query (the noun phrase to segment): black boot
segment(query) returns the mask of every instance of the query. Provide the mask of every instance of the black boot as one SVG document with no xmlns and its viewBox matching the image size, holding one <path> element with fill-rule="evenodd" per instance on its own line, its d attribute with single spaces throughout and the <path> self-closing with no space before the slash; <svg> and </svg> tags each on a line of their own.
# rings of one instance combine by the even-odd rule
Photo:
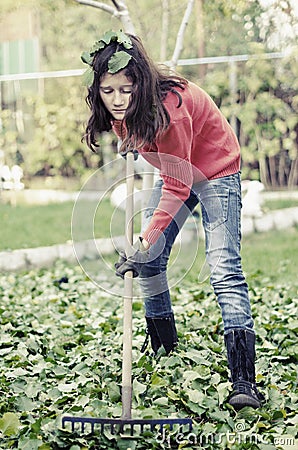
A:
<svg viewBox="0 0 298 450">
<path fill-rule="evenodd" d="M 147 327 L 147 335 L 146 340 L 143 346 L 141 351 L 144 352 L 147 346 L 149 335 L 151 341 L 151 345 L 154 352 L 156 354 L 160 347 L 163 346 L 165 350 L 167 355 L 177 346 L 178 341 L 176 328 L 175 323 L 173 312 L 171 315 L 165 318 L 154 318 L 146 317 Z"/>
<path fill-rule="evenodd" d="M 257 390 L 255 382 L 255 335 L 253 331 L 242 329 L 233 329 L 224 336 L 227 352 L 229 369 L 230 369 L 233 391 L 229 399 L 229 404 L 233 406 L 236 410 L 239 410 L 246 406 L 257 408 L 261 407 L 261 401 L 265 399 L 262 394 Z"/>
</svg>

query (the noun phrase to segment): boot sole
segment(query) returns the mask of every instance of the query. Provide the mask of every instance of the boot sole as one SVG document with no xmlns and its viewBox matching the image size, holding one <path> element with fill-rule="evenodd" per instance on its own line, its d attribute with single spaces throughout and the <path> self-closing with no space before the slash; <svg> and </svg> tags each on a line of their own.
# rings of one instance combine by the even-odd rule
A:
<svg viewBox="0 0 298 450">
<path fill-rule="evenodd" d="M 235 408 L 235 410 L 239 410 L 247 406 L 251 407 L 256 409 L 260 407 L 260 402 L 257 400 L 248 395 L 244 394 L 238 394 L 234 396 L 229 400 L 229 404 Z"/>
</svg>

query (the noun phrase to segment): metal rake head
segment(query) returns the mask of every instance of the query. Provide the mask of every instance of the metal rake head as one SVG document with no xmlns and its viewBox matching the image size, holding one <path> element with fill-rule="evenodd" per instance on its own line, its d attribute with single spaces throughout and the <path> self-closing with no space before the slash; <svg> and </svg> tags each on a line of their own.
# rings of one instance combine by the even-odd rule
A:
<svg viewBox="0 0 298 450">
<path fill-rule="evenodd" d="M 62 418 L 62 428 L 66 428 L 66 423 L 71 423 L 71 432 L 80 431 L 83 433 L 88 432 L 94 433 L 95 427 L 100 429 L 100 433 L 103 433 L 106 427 L 109 427 L 111 434 L 120 434 L 129 432 L 130 436 L 135 436 L 135 427 L 138 427 L 140 434 L 149 429 L 151 432 L 156 431 L 162 434 L 166 426 L 171 432 L 177 425 L 180 429 L 185 426 L 189 432 L 192 430 L 192 420 L 188 418 L 158 419 L 124 419 L 100 418 L 74 417 L 66 416 Z"/>
</svg>

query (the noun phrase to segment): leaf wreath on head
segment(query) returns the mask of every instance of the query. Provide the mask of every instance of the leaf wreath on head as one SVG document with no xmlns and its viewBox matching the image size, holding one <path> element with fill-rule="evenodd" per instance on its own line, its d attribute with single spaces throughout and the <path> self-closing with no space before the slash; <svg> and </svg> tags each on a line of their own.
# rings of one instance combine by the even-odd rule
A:
<svg viewBox="0 0 298 450">
<path fill-rule="evenodd" d="M 114 31 L 110 30 L 105 33 L 98 41 L 96 41 L 89 52 L 86 51 L 82 53 L 81 58 L 82 61 L 90 66 L 86 71 L 83 76 L 87 85 L 92 85 L 94 77 L 93 66 L 93 59 L 95 54 L 99 51 L 104 49 L 108 45 L 112 42 L 116 42 L 121 45 L 126 49 L 132 49 L 132 43 L 130 37 L 125 34 L 122 30 L 118 31 Z M 124 50 L 116 51 L 111 57 L 108 62 L 108 72 L 112 74 L 116 73 L 127 66 L 132 57 L 129 53 Z"/>
</svg>

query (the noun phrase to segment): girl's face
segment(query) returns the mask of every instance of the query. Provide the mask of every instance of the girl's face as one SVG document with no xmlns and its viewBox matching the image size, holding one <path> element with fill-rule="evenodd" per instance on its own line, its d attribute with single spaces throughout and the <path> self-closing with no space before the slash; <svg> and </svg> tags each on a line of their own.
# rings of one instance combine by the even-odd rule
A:
<svg viewBox="0 0 298 450">
<path fill-rule="evenodd" d="M 122 120 L 128 107 L 133 88 L 133 84 L 131 80 L 125 75 L 125 71 L 123 70 L 115 74 L 111 74 L 107 72 L 102 78 L 100 84 L 100 95 L 103 102 L 106 108 L 114 118 L 118 120 Z"/>
</svg>

